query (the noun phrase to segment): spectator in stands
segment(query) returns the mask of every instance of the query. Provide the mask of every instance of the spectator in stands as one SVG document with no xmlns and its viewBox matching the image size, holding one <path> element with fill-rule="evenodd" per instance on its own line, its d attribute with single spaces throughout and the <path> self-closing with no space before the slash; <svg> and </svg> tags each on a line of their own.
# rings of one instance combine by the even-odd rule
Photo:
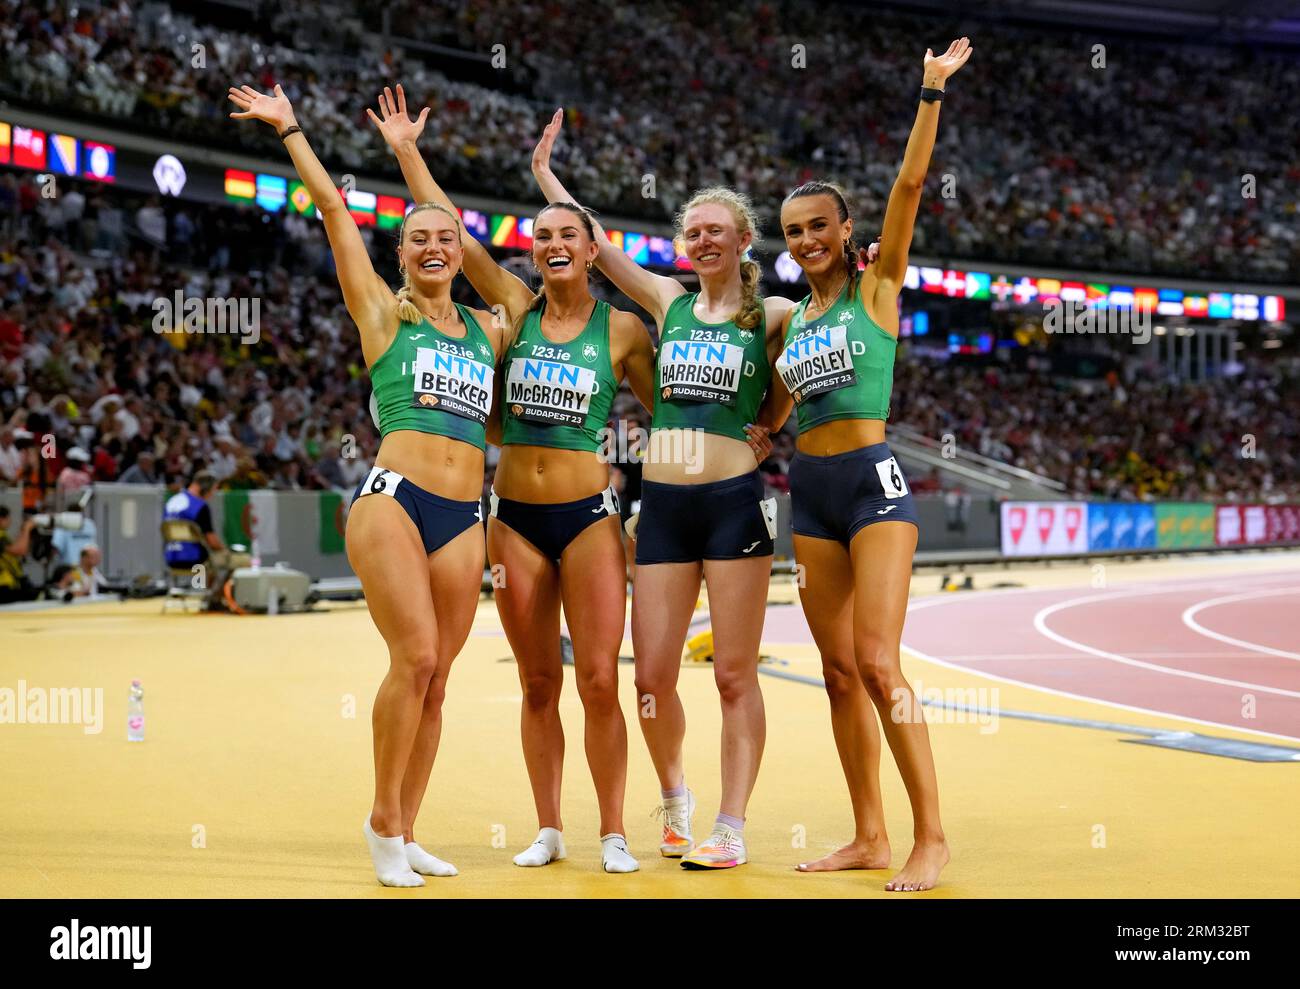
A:
<svg viewBox="0 0 1300 989">
<path fill-rule="evenodd" d="M 56 489 L 62 502 L 74 496 L 93 481 L 89 466 L 90 458 L 88 453 L 80 447 L 73 447 L 67 451 L 66 458 L 67 464 L 59 475 L 56 484 Z"/>
<path fill-rule="evenodd" d="M 7 425 L 0 425 L 0 486 L 15 485 L 17 481 L 22 463 L 22 456 L 14 442 L 14 429 Z"/>
<path fill-rule="evenodd" d="M 119 476 L 118 483 L 141 484 L 156 485 L 161 483 L 161 475 L 157 472 L 156 457 L 152 450 L 145 449 L 140 451 L 134 464 Z"/>
</svg>

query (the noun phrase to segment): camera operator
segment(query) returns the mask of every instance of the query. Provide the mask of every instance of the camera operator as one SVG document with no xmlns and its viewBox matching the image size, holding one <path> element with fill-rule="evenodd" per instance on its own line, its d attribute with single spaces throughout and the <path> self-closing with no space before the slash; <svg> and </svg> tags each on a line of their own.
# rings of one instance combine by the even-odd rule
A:
<svg viewBox="0 0 1300 989">
<path fill-rule="evenodd" d="M 16 538 L 10 536 L 9 529 L 12 514 L 7 506 L 0 505 L 0 604 L 35 599 L 38 590 L 30 586 L 24 575 L 23 561 L 31 549 L 31 536 L 36 524 L 33 518 L 25 518 Z"/>
</svg>

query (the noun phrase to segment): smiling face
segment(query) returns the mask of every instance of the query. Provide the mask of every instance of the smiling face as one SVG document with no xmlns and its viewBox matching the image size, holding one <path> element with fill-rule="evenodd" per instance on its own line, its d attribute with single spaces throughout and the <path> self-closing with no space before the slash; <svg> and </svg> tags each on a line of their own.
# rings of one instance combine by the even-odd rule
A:
<svg viewBox="0 0 1300 989">
<path fill-rule="evenodd" d="M 808 275 L 822 274 L 844 266 L 844 244 L 851 238 L 852 218 L 840 221 L 838 205 L 834 197 L 828 194 L 799 196 L 784 204 L 781 211 L 781 223 L 788 251 Z"/>
<path fill-rule="evenodd" d="M 535 219 L 533 230 L 532 260 L 542 275 L 544 284 L 549 285 L 586 278 L 588 264 L 594 261 L 599 249 L 584 223 L 584 218 L 569 208 L 554 207 L 545 210 Z"/>
<path fill-rule="evenodd" d="M 753 239 L 752 231 L 745 230 L 742 234 L 733 211 L 721 203 L 707 202 L 690 208 L 683 217 L 680 236 L 681 248 L 697 273 L 702 277 L 721 273 L 738 266 L 741 258 Z"/>
<path fill-rule="evenodd" d="M 402 241 L 398 249 L 399 263 L 405 267 L 411 285 L 427 295 L 450 282 L 460 270 L 463 256 L 458 222 L 440 209 L 425 209 L 412 212 L 405 222 Z"/>
</svg>

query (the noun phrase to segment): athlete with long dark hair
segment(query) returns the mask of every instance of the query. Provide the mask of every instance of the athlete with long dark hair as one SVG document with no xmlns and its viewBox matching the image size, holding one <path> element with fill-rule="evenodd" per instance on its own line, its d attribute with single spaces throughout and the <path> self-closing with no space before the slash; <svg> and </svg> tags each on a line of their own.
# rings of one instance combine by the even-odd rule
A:
<svg viewBox="0 0 1300 989">
<path fill-rule="evenodd" d="M 804 577 L 799 596 L 822 659 L 834 733 L 853 805 L 857 835 L 851 844 L 822 859 L 799 866 L 801 872 L 888 868 L 890 857 L 880 793 L 878 715 L 909 794 L 914 818 L 914 845 L 904 868 L 885 886 L 891 892 L 931 889 L 950 854 L 940 821 L 937 778 L 922 709 L 901 671 L 900 652 L 918 523 L 908 485 L 884 438 L 899 325 L 898 307 L 916 215 L 936 135 L 945 80 L 964 65 L 972 50 L 964 36 L 937 57 L 927 48 L 920 107 L 885 214 L 878 264 L 860 272 L 851 216 L 843 193 L 830 182 L 809 182 L 789 193 L 781 209 L 781 222 L 788 250 L 807 275 L 811 293 L 786 316 L 775 366 L 774 400 L 783 421 L 794 401 L 800 434 L 790 472 L 795 554 Z"/>
</svg>

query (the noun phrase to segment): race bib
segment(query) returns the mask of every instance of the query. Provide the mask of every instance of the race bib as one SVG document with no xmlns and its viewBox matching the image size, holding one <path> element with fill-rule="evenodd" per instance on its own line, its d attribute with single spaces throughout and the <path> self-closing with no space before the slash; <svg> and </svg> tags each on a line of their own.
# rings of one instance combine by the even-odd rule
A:
<svg viewBox="0 0 1300 989">
<path fill-rule="evenodd" d="M 373 466 L 361 487 L 358 497 L 375 494 L 380 494 L 395 497 L 398 484 L 404 480 L 403 476 L 390 469 L 377 466 Z"/>
<path fill-rule="evenodd" d="M 775 540 L 777 536 L 777 499 L 774 497 L 760 500 L 760 504 L 769 537 Z"/>
<path fill-rule="evenodd" d="M 417 348 L 413 372 L 413 394 L 412 407 L 439 409 L 471 420 L 479 424 L 485 424 L 491 409 L 494 370 L 490 365 L 476 361 L 459 353 L 427 348 Z"/>
<path fill-rule="evenodd" d="M 698 341 L 667 341 L 661 344 L 659 355 L 660 379 L 660 395 L 664 400 L 716 402 L 729 406 L 734 405 L 742 376 L 747 371 L 743 347 L 728 342 Z"/>
<path fill-rule="evenodd" d="M 909 493 L 900 468 L 895 458 L 891 458 L 874 464 L 886 497 L 890 499 L 904 497 Z"/>
<path fill-rule="evenodd" d="M 516 358 L 511 360 L 507 374 L 505 399 L 511 415 L 520 420 L 544 424 L 584 425 L 592 397 L 600 392 L 595 370 L 556 361 L 531 358 Z"/>
<path fill-rule="evenodd" d="M 796 404 L 800 404 L 817 395 L 852 385 L 857 381 L 846 329 L 842 324 L 810 327 L 802 331 L 785 345 L 775 364 L 776 369 Z"/>
</svg>

